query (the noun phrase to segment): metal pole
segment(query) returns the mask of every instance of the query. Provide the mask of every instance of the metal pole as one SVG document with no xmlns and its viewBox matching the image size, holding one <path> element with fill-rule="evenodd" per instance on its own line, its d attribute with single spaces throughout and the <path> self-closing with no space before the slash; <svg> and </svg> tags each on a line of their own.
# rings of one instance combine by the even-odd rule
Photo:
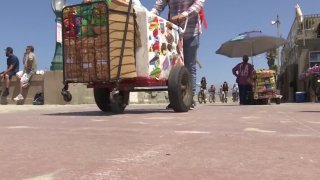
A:
<svg viewBox="0 0 320 180">
<path fill-rule="evenodd" d="M 66 0 L 52 0 L 52 4 L 51 4 L 53 12 L 55 13 L 56 19 L 55 18 L 56 24 L 56 44 L 54 56 L 52 60 L 50 70 L 54 71 L 55 70 L 62 70 L 63 68 L 63 64 L 62 45 L 62 10 L 65 4 L 66 4 Z"/>
<path fill-rule="evenodd" d="M 63 60 L 62 49 L 61 34 L 61 19 L 60 17 L 56 17 L 56 35 L 56 43 L 54 56 L 52 61 L 51 64 L 50 70 L 52 71 L 57 70 L 62 70 L 63 68 Z"/>
<path fill-rule="evenodd" d="M 277 49 L 278 54 L 277 59 L 277 72 L 279 75 L 280 67 L 282 65 L 281 60 L 281 55 L 280 48 Z M 280 22 L 279 15 L 277 15 L 276 25 L 277 27 L 277 37 L 280 37 Z"/>
</svg>

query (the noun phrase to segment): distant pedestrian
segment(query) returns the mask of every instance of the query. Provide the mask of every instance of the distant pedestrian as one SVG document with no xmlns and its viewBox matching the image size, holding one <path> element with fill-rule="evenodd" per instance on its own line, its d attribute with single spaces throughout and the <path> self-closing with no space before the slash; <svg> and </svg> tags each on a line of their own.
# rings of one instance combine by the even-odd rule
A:
<svg viewBox="0 0 320 180">
<path fill-rule="evenodd" d="M 35 55 L 33 46 L 27 46 L 26 49 L 23 60 L 23 64 L 24 66 L 23 70 L 18 72 L 17 75 L 17 77 L 20 81 L 20 87 L 18 96 L 14 98 L 15 101 L 19 101 L 24 99 L 23 94 L 22 96 L 23 88 L 25 88 L 30 84 L 30 80 L 32 76 L 36 73 L 37 67 L 36 55 Z"/>
<path fill-rule="evenodd" d="M 7 58 L 7 69 L 4 71 L 0 73 L 0 76 L 1 82 L 5 82 L 5 87 L 6 87 L 3 93 L 2 92 L 2 97 L 6 97 L 9 95 L 9 91 L 10 81 L 12 78 L 12 77 L 16 75 L 16 74 L 19 70 L 19 61 L 17 57 L 13 54 L 13 50 L 11 47 L 7 47 L 5 50 L 5 54 Z M 1 93 L 1 88 L 0 90 L 0 95 Z"/>
<path fill-rule="evenodd" d="M 248 98 L 249 94 L 248 94 L 251 90 L 252 92 L 252 81 L 254 68 L 253 65 L 252 65 L 248 63 L 249 57 L 246 55 L 244 55 L 243 58 L 243 62 L 238 64 L 232 69 L 232 73 L 237 77 L 236 81 L 238 84 L 239 89 L 240 105 L 242 105 L 249 104 L 249 100 Z"/>
</svg>

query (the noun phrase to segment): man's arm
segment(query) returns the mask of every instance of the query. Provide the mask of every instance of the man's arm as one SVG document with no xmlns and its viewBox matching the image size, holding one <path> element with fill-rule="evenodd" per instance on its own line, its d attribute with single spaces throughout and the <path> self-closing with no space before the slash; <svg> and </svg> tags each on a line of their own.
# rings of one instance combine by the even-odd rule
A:
<svg viewBox="0 0 320 180">
<path fill-rule="evenodd" d="M 190 6 L 188 10 L 183 12 L 182 15 L 185 17 L 190 17 L 188 18 L 192 17 L 197 16 L 202 8 L 203 8 L 205 0 L 197 0 L 192 4 L 194 5 Z"/>
<path fill-rule="evenodd" d="M 26 67 L 28 70 L 32 70 L 33 64 L 35 58 L 34 55 L 30 54 L 28 56 L 28 60 L 26 66 Z"/>
<path fill-rule="evenodd" d="M 9 72 L 13 70 L 15 64 L 11 64 L 7 70 L 6 71 L 5 70 L 3 74 L 7 74 Z"/>
<path fill-rule="evenodd" d="M 253 73 L 254 69 L 253 65 L 251 65 L 249 66 L 249 70 L 248 74 L 249 72 L 249 77 L 252 78 L 253 78 Z"/>
<path fill-rule="evenodd" d="M 156 3 L 152 9 L 151 12 L 157 15 L 160 15 L 161 13 L 167 5 L 168 1 L 166 0 L 157 0 Z"/>
<path fill-rule="evenodd" d="M 233 76 L 234 74 L 237 78 L 238 74 L 236 73 L 239 69 L 239 65 L 235 66 L 232 70 Z"/>
</svg>

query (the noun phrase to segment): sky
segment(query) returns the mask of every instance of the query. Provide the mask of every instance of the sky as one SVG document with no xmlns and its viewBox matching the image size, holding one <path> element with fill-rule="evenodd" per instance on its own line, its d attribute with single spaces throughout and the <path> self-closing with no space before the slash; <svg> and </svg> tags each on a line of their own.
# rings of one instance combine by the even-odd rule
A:
<svg viewBox="0 0 320 180">
<path fill-rule="evenodd" d="M 234 37 L 240 33 L 255 30 L 260 30 L 265 34 L 277 36 L 277 27 L 270 22 L 276 19 L 278 13 L 281 22 L 280 29 L 282 36 L 286 39 L 295 17 L 295 4 L 299 4 L 304 15 L 316 14 L 320 14 L 320 0 L 206 0 L 205 5 L 205 11 L 208 24 L 208 30 L 204 30 L 200 40 L 200 47 L 198 53 L 198 58 L 204 68 L 198 69 L 197 80 L 200 81 L 201 77 L 206 76 L 208 84 L 221 84 L 224 80 L 232 84 L 235 82 L 235 78 L 232 74 L 231 69 L 242 60 L 239 58 L 228 58 L 215 53 L 222 43 Z M 55 47 L 56 33 L 55 16 L 51 8 L 51 0 L 29 0 L 27 1 L 2 1 L 0 8 L 0 16 L 2 25 L 0 29 L 0 48 L 4 49 L 10 45 L 14 50 L 14 54 L 22 61 L 23 54 L 27 45 L 33 45 L 38 59 L 38 69 L 50 69 L 51 63 L 54 53 Z M 254 57 L 253 63 L 256 69 L 263 68 L 268 69 L 265 53 Z M 6 57 L 4 52 L 0 57 L 0 71 L 5 70 L 6 66 Z M 141 2 L 146 8 L 150 10 L 154 4 L 155 0 L 141 0 Z M 74 4 L 82 2 L 81 0 L 67 0 L 67 4 Z M 161 17 L 167 17 L 167 13 L 163 13 Z"/>
</svg>

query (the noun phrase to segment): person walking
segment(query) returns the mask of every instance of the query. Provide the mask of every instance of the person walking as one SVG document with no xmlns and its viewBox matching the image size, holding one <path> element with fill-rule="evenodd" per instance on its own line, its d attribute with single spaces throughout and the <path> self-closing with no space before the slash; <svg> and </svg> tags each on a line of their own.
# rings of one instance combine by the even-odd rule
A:
<svg viewBox="0 0 320 180">
<path fill-rule="evenodd" d="M 24 67 L 23 71 L 19 71 L 17 74 L 17 77 L 20 81 L 20 87 L 18 96 L 14 98 L 15 101 L 19 101 L 24 100 L 24 98 L 22 94 L 23 90 L 23 88 L 25 88 L 30 84 L 30 80 L 31 78 L 36 72 L 37 67 L 36 56 L 34 53 L 34 47 L 32 46 L 27 46 L 26 49 L 26 51 L 24 55 L 23 62 Z"/>
<path fill-rule="evenodd" d="M 169 10 L 169 20 L 174 23 L 182 27 L 184 27 L 185 24 L 188 17 L 188 22 L 183 38 L 184 59 L 184 63 L 186 67 L 192 75 L 192 89 L 193 95 L 195 97 L 197 84 L 196 83 L 196 71 L 197 53 L 199 46 L 199 37 L 201 33 L 201 21 L 206 24 L 205 19 L 203 15 L 203 8 L 205 0 L 156 0 L 154 8 L 150 11 L 158 16 L 165 8 L 168 4 Z M 195 105 L 194 99 L 190 109 L 193 109 Z M 170 104 L 169 104 L 167 108 L 170 108 Z"/>
<path fill-rule="evenodd" d="M 249 94 L 247 93 L 250 91 L 252 91 L 252 82 L 254 67 L 249 63 L 248 62 L 249 58 L 248 55 L 244 55 L 242 59 L 243 59 L 243 62 L 238 64 L 232 70 L 233 76 L 234 74 L 237 78 L 236 81 L 238 84 L 239 89 L 240 105 L 245 105 L 250 104 L 250 102 L 248 98 L 247 98 Z"/>
<path fill-rule="evenodd" d="M 2 82 L 5 82 L 5 87 L 6 87 L 3 93 L 2 92 L 2 97 L 7 97 L 9 94 L 9 90 L 10 82 L 13 76 L 17 75 L 16 74 L 19 70 L 19 61 L 17 57 L 13 54 L 13 50 L 11 47 L 7 47 L 5 50 L 5 52 L 7 59 L 7 69 L 4 71 L 0 73 L 0 78 Z M 0 89 L 0 93 L 1 95 L 1 91 Z"/>
</svg>

